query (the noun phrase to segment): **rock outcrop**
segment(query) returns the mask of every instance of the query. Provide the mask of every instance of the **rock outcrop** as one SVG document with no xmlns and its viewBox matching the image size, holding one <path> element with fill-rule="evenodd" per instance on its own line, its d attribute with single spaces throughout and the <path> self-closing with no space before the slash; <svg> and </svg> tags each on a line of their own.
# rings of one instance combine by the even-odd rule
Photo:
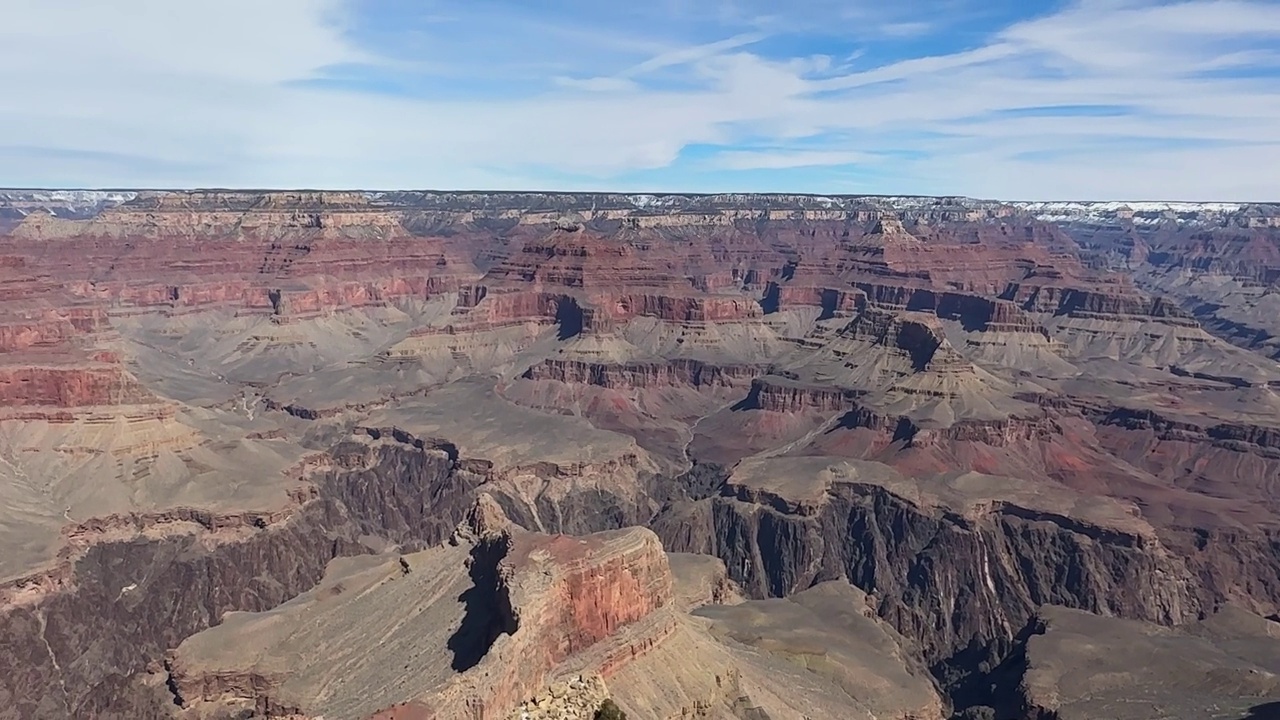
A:
<svg viewBox="0 0 1280 720">
<path fill-rule="evenodd" d="M 170 686 L 187 714 L 231 713 L 248 706 L 275 718 L 297 713 L 343 717 L 459 717 L 506 718 L 522 700 L 538 695 L 563 661 L 603 643 L 672 601 L 671 576 L 662 549 L 653 533 L 639 528 L 580 538 L 531 535 L 517 529 L 502 529 L 496 505 L 482 500 L 468 515 L 454 541 L 392 561 L 364 558 L 347 560 L 319 586 L 276 613 L 231 615 L 218 627 L 184 642 L 168 662 Z M 623 642 L 611 651 L 620 663 L 638 649 Z M 343 638 L 341 652 L 330 651 L 336 635 Z"/>
<path fill-rule="evenodd" d="M 604 701 L 609 699 L 608 690 L 602 678 L 596 675 L 584 677 L 580 676 L 554 684 L 545 690 L 543 694 L 524 702 L 508 716 L 507 720 L 594 720 Z"/>
<path fill-rule="evenodd" d="M 800 711 L 872 718 L 888 712 L 926 720 L 943 717 L 942 704 L 922 666 L 910 659 L 904 641 L 874 616 L 864 597 L 850 585 L 834 584 L 803 593 L 793 601 L 724 605 L 736 599 L 716 561 L 679 557 L 677 578 L 653 533 L 639 528 L 578 537 L 533 535 L 508 524 L 493 501 L 482 495 L 448 543 L 394 560 L 367 556 L 336 561 L 318 586 L 270 613 L 230 613 L 219 626 L 189 638 L 166 660 L 167 682 L 185 717 L 226 718 L 249 709 L 263 717 L 484 718 L 592 717 L 606 696 L 637 717 L 720 717 L 735 710 L 785 714 Z M 813 690 L 799 697 L 785 691 L 788 681 L 808 665 L 815 673 Z"/>
<path fill-rule="evenodd" d="M 492 598 L 469 600 L 468 614 L 478 607 L 496 616 L 484 620 L 501 628 L 480 657 L 458 677 L 440 688 L 374 717 L 443 718 L 470 715 L 480 718 L 504 718 L 526 697 L 534 696 L 548 681 L 553 671 L 565 661 L 621 634 L 620 630 L 649 617 L 672 600 L 671 575 L 661 545 L 651 532 L 639 528 L 602 535 L 535 537 L 517 533 L 498 541 L 505 546 L 492 572 L 496 577 Z M 661 639 L 661 628 L 631 644 L 623 640 L 598 670 L 605 674 Z M 463 618 L 459 632 L 466 632 L 470 615 Z M 474 559 L 477 564 L 488 551 L 482 550 Z"/>
</svg>

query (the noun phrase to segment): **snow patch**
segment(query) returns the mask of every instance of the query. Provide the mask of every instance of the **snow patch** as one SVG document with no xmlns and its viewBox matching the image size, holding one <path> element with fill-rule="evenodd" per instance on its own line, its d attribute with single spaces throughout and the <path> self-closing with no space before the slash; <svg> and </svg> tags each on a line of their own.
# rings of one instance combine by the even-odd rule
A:
<svg viewBox="0 0 1280 720">
<path fill-rule="evenodd" d="M 1132 202 L 1111 201 L 1107 202 L 1057 202 L 1009 203 L 1041 220 L 1052 222 L 1096 222 L 1127 216 L 1136 224 L 1157 224 L 1171 220 L 1180 223 L 1203 222 L 1223 219 L 1244 209 L 1245 205 L 1233 203 L 1208 202 L 1204 203 L 1136 201 Z"/>
</svg>

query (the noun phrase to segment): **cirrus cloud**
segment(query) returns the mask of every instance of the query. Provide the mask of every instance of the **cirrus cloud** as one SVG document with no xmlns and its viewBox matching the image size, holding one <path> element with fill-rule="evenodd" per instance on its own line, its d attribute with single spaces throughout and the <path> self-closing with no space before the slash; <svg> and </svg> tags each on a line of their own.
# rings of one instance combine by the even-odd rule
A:
<svg viewBox="0 0 1280 720">
<path fill-rule="evenodd" d="M 1037 9 L 1029 2 L 993 15 L 992 3 L 932 0 L 928 23 L 866 3 L 840 8 L 826 0 L 802 0 L 794 18 L 770 16 L 748 3 L 708 8 L 679 1 L 623 10 L 571 0 L 535 14 L 513 2 L 282 0 L 194 0 L 184 3 L 9 0 L 6 25 L 0 26 L 0 145 L 0 184 L 11 186 L 143 186 L 576 188 L 583 189 L 860 191 L 956 194 L 1026 198 L 1275 200 L 1280 116 L 1280 6 L 1269 2 L 1093 0 Z M 820 11 L 834 19 L 824 27 L 808 21 Z"/>
</svg>

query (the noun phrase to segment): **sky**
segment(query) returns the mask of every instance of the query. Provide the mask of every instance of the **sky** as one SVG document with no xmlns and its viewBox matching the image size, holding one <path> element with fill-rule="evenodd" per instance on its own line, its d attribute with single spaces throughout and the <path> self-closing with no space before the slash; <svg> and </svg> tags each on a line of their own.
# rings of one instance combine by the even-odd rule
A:
<svg viewBox="0 0 1280 720">
<path fill-rule="evenodd" d="M 593 190 L 635 192 L 797 192 L 839 194 L 942 194 L 1018 200 L 1167 200 L 1280 201 L 1280 0 L 915 0 L 890 4 L 879 0 L 540 0 L 0 0 L 0 187 L 178 187 Z"/>
</svg>

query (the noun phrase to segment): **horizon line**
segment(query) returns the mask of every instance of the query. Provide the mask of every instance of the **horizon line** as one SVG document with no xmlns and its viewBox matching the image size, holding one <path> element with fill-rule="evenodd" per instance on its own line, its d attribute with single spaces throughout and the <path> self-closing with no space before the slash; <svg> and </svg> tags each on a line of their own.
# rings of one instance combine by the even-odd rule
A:
<svg viewBox="0 0 1280 720">
<path fill-rule="evenodd" d="M 0 187 L 0 192 L 117 192 L 191 193 L 198 192 L 261 194 L 294 192 L 299 193 L 392 193 L 510 195 L 589 195 L 707 197 L 722 195 L 783 196 L 809 198 L 868 198 L 959 199 L 986 202 L 1017 203 L 1077 203 L 1081 204 L 1130 203 L 1268 205 L 1280 205 L 1280 200 L 1187 200 L 1149 199 L 1084 199 L 1066 198 L 1044 199 L 1003 199 L 960 194 L 881 193 L 830 193 L 775 191 L 720 191 L 714 192 L 587 190 L 504 189 L 371 188 L 243 187 L 104 187 L 54 187 Z"/>
</svg>

